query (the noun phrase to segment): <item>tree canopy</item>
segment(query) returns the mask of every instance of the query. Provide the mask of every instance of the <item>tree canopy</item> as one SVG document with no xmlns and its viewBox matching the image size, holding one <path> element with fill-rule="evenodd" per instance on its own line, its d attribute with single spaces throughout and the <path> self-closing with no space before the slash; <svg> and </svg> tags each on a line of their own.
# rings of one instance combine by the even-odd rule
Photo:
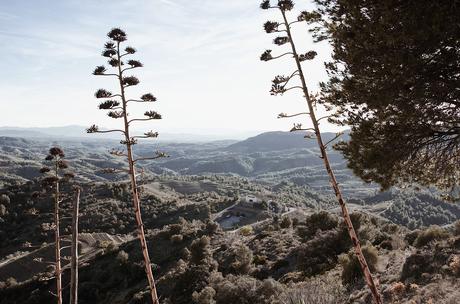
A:
<svg viewBox="0 0 460 304">
<path fill-rule="evenodd" d="M 321 17 L 311 21 L 320 24 L 313 29 L 317 41 L 328 39 L 333 47 L 332 61 L 325 64 L 331 80 L 321 84 L 324 102 L 338 107 L 337 122 L 351 126 L 351 141 L 335 146 L 344 154 L 355 174 L 367 181 L 378 182 L 384 189 L 394 185 L 409 182 L 424 185 L 435 185 L 442 189 L 451 189 L 460 183 L 460 1 L 396 0 L 315 0 Z"/>
</svg>

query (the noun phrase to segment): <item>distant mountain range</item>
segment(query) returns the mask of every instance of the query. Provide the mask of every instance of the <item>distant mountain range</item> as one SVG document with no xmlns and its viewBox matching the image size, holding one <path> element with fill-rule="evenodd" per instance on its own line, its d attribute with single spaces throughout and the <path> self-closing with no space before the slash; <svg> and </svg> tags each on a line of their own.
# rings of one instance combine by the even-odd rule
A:
<svg viewBox="0 0 460 304">
<path fill-rule="evenodd" d="M 83 138 L 92 139 L 104 138 L 109 139 L 118 139 L 120 138 L 119 134 L 112 133 L 102 134 L 87 134 L 86 131 L 87 126 L 73 125 L 68 126 L 50 127 L 10 127 L 8 126 L 0 127 L 0 136 L 17 137 L 37 139 L 37 138 L 70 139 L 79 139 Z M 230 135 L 228 130 L 224 133 L 227 135 L 220 135 L 218 130 L 214 131 L 210 131 L 208 135 L 206 132 L 201 131 L 198 133 L 167 132 L 161 132 L 160 136 L 157 140 L 165 142 L 175 142 L 188 143 L 197 142 L 195 143 L 223 140 L 231 140 L 235 142 L 258 133 L 256 131 L 240 132 Z M 137 130 L 138 133 L 142 133 L 146 131 Z"/>
<path fill-rule="evenodd" d="M 275 131 L 273 132 L 266 132 L 236 143 L 227 147 L 227 151 L 245 153 L 256 152 L 262 152 L 277 151 L 295 149 L 306 149 L 317 148 L 317 143 L 315 139 L 305 139 L 303 133 L 299 132 L 290 133 L 290 132 Z M 322 133 L 323 141 L 325 143 L 335 137 L 336 133 Z M 343 140 L 348 140 L 348 131 L 340 138 Z"/>
</svg>

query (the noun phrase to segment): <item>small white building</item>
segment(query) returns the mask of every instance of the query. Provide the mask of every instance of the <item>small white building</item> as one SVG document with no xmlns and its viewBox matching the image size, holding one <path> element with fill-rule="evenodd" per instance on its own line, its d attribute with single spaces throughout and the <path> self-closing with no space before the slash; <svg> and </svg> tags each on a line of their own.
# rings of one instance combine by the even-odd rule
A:
<svg viewBox="0 0 460 304">
<path fill-rule="evenodd" d="M 247 203 L 251 204 L 256 203 L 258 202 L 258 198 L 252 195 L 246 195 L 246 199 L 245 197 L 246 203 Z"/>
</svg>

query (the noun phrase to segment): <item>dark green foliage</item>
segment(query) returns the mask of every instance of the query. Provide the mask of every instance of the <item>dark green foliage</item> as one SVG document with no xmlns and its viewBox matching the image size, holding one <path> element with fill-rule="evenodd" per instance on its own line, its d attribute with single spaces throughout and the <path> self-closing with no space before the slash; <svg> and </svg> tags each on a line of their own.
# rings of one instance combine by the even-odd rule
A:
<svg viewBox="0 0 460 304">
<path fill-rule="evenodd" d="M 343 268 L 342 273 L 342 281 L 344 285 L 351 286 L 355 284 L 360 280 L 362 280 L 362 271 L 358 260 L 354 252 L 350 250 L 350 252 L 340 257 L 340 262 Z M 362 251 L 365 258 L 367 262 L 369 268 L 373 273 L 376 269 L 376 266 L 378 262 L 378 252 L 376 248 L 371 245 L 362 246 Z"/>
<path fill-rule="evenodd" d="M 280 300 L 280 296 L 283 291 L 283 286 L 278 282 L 272 279 L 268 279 L 261 281 L 249 276 L 241 276 L 227 275 L 225 278 L 218 274 L 214 274 L 211 280 L 210 285 L 216 292 L 215 298 L 216 304 L 227 304 L 231 303 L 248 304 L 281 304 Z"/>
<path fill-rule="evenodd" d="M 320 211 L 309 216 L 306 220 L 305 226 L 299 226 L 297 229 L 299 235 L 302 239 L 307 240 L 317 233 L 317 231 L 325 231 L 330 230 L 336 228 L 338 224 L 338 220 L 336 217 L 325 211 Z M 359 229 L 359 225 L 356 229 L 357 230 Z"/>
<path fill-rule="evenodd" d="M 222 252 L 222 257 L 219 261 L 219 270 L 226 274 L 228 273 L 237 274 L 248 274 L 253 266 L 253 254 L 252 250 L 243 244 L 232 244 L 226 251 Z"/>
<path fill-rule="evenodd" d="M 454 227 L 454 233 L 456 236 L 460 236 L 460 220 L 459 220 L 455 222 Z"/>
<path fill-rule="evenodd" d="M 9 205 L 11 200 L 10 201 L 10 197 L 6 194 L 2 194 L 1 196 L 0 194 L 0 204 L 7 205 Z"/>
<path fill-rule="evenodd" d="M 441 240 L 446 238 L 449 236 L 447 232 L 438 226 L 432 226 L 427 229 L 419 233 L 417 237 L 414 242 L 414 246 L 417 247 L 421 247 L 425 246 L 431 242 Z"/>
<path fill-rule="evenodd" d="M 290 228 L 292 225 L 292 221 L 290 217 L 286 216 L 284 217 L 283 217 L 280 223 L 280 227 L 285 229 L 286 228 Z"/>
<path fill-rule="evenodd" d="M 338 114 L 345 124 L 352 125 L 351 141 L 338 145 L 354 172 L 366 181 L 375 181 L 385 188 L 401 183 L 412 182 L 426 185 L 435 184 L 441 188 L 448 189 L 459 184 L 460 144 L 460 93 L 458 89 L 460 66 L 460 39 L 460 7 L 456 1 L 403 1 L 399 0 L 381 1 L 377 0 L 361 1 L 358 6 L 356 1 L 316 0 L 326 25 L 315 30 L 318 40 L 328 38 L 332 42 L 334 54 L 332 62 L 327 64 L 330 80 L 322 86 L 325 102 L 340 107 Z"/>
<path fill-rule="evenodd" d="M 347 235 L 338 230 L 334 229 L 334 230 L 321 231 L 314 238 L 309 240 L 300 247 L 298 248 L 297 259 L 297 266 L 305 275 L 310 276 L 320 274 L 335 267 L 338 260 L 338 255 L 348 250 L 351 245 L 348 240 Z"/>
</svg>

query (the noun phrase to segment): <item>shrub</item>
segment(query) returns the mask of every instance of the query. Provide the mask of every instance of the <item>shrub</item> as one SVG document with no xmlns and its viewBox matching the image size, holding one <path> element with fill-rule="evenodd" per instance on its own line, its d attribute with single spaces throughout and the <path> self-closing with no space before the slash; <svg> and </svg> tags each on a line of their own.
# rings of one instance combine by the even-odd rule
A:
<svg viewBox="0 0 460 304">
<path fill-rule="evenodd" d="M 449 267 L 453 274 L 457 276 L 460 276 L 460 257 L 459 255 L 455 255 L 452 259 L 450 263 L 449 262 Z"/>
<path fill-rule="evenodd" d="M 286 289 L 281 297 L 281 304 L 330 304 L 347 303 L 348 298 L 343 286 L 333 277 L 327 276 L 321 278 L 315 277 L 303 282 L 291 285 Z"/>
<path fill-rule="evenodd" d="M 430 227 L 420 233 L 416 239 L 414 243 L 414 246 L 420 248 L 434 241 L 443 239 L 448 237 L 448 233 L 444 230 L 438 226 L 430 226 Z"/>
<path fill-rule="evenodd" d="M 253 232 L 253 228 L 250 226 L 246 226 L 242 227 L 239 231 L 240 234 L 244 236 L 247 236 L 252 234 Z"/>
<path fill-rule="evenodd" d="M 0 216 L 3 216 L 7 214 L 7 210 L 5 206 L 6 205 L 0 204 Z"/>
<path fill-rule="evenodd" d="M 282 218 L 280 225 L 280 227 L 285 229 L 286 228 L 290 228 L 292 225 L 292 220 L 287 216 L 286 216 Z"/>
<path fill-rule="evenodd" d="M 460 220 L 459 220 L 455 222 L 454 227 L 454 235 L 459 236 L 460 236 Z"/>
<path fill-rule="evenodd" d="M 11 201 L 9 196 L 5 194 L 1 194 L 3 195 L 0 195 L 0 204 L 7 205 L 9 205 Z"/>
<path fill-rule="evenodd" d="M 262 265 L 266 264 L 267 260 L 267 256 L 263 255 L 254 255 L 253 259 L 253 263 L 256 265 Z"/>
<path fill-rule="evenodd" d="M 353 250 L 348 252 L 348 253 L 340 256 L 339 260 L 343 268 L 342 273 L 342 283 L 349 286 L 354 284 L 358 282 L 362 277 L 362 273 L 361 269 L 360 264 Z M 378 260 L 378 252 L 376 248 L 371 245 L 367 245 L 362 247 L 362 251 L 371 272 L 375 271 Z"/>
<path fill-rule="evenodd" d="M 195 291 L 192 295 L 193 301 L 198 304 L 215 304 L 216 302 L 214 299 L 216 292 L 212 287 L 207 286 L 202 290 L 199 293 Z"/>
<path fill-rule="evenodd" d="M 126 264 L 128 262 L 129 258 L 129 254 L 122 250 L 120 251 L 119 251 L 116 258 L 118 262 L 120 262 L 122 264 Z"/>
<path fill-rule="evenodd" d="M 179 243 L 182 242 L 183 238 L 183 235 L 179 234 L 174 234 L 176 235 L 172 235 L 170 239 L 171 241 L 171 242 L 175 243 Z"/>
<path fill-rule="evenodd" d="M 345 245 L 341 236 L 342 234 L 335 230 L 330 230 L 317 235 L 298 248 L 297 259 L 297 266 L 305 275 L 310 276 L 320 274 L 333 268 L 337 262 L 337 257 L 339 254 L 347 251 L 349 247 Z"/>
<path fill-rule="evenodd" d="M 305 241 L 315 235 L 317 231 L 324 231 L 331 230 L 337 227 L 338 221 L 336 217 L 325 211 L 320 211 L 309 216 L 306 220 L 305 226 L 299 226 L 297 232 L 300 237 Z"/>
<path fill-rule="evenodd" d="M 7 277 L 6 283 L 6 287 L 13 287 L 17 285 L 18 285 L 18 284 L 17 280 L 13 277 L 9 277 L 8 279 Z"/>
<path fill-rule="evenodd" d="M 405 290 L 405 284 L 401 282 L 396 282 L 391 285 L 391 289 L 390 289 L 392 294 L 397 296 L 402 294 Z"/>
<path fill-rule="evenodd" d="M 414 230 L 406 234 L 405 239 L 406 242 L 410 245 L 414 245 L 415 240 L 417 239 L 421 232 L 421 230 L 417 230 L 419 229 L 415 230 Z"/>
</svg>

